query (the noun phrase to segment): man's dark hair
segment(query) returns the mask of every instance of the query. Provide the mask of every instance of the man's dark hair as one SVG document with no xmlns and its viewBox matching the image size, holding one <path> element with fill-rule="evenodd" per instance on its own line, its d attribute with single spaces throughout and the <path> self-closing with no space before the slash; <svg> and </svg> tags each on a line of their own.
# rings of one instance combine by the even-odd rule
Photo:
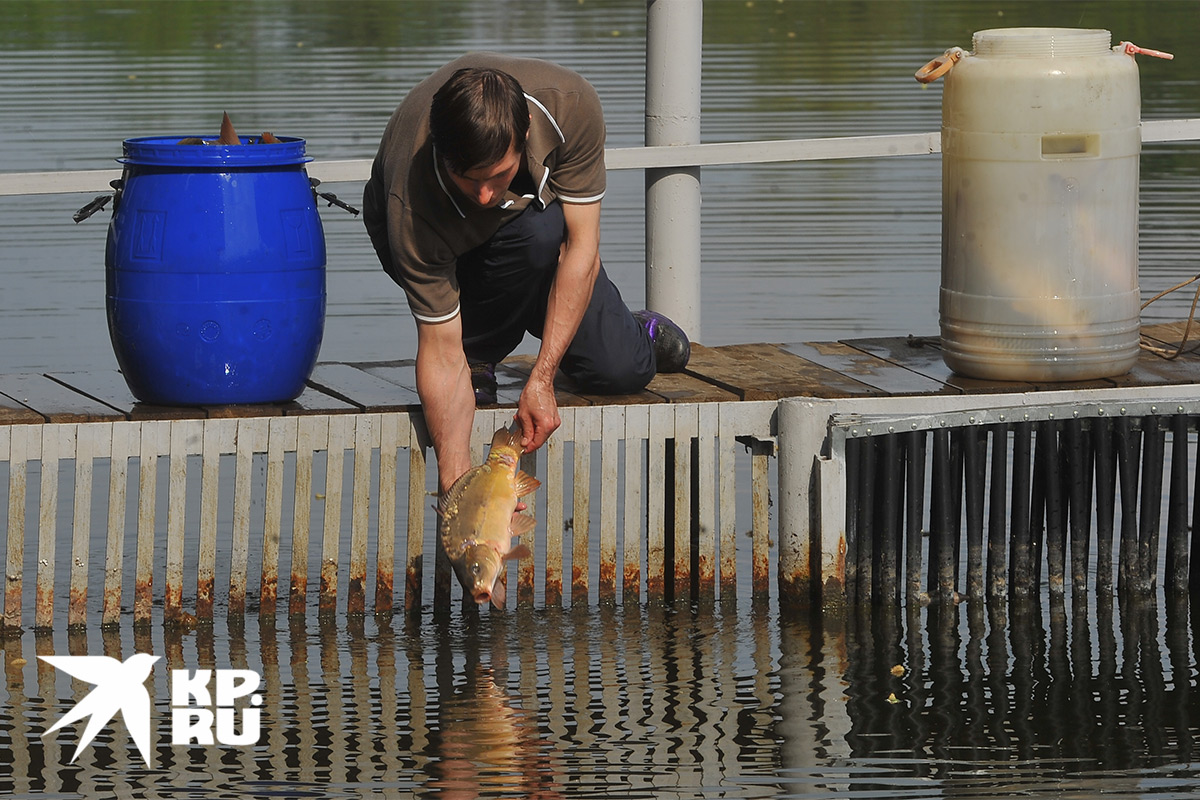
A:
<svg viewBox="0 0 1200 800">
<path fill-rule="evenodd" d="M 503 159 L 514 145 L 519 151 L 524 148 L 530 121 L 528 104 L 521 86 L 511 75 L 499 70 L 487 68 L 464 68 L 457 71 L 437 92 L 432 101 L 430 123 L 434 144 L 440 156 L 452 172 L 461 175 L 471 170 L 495 164 Z"/>
</svg>

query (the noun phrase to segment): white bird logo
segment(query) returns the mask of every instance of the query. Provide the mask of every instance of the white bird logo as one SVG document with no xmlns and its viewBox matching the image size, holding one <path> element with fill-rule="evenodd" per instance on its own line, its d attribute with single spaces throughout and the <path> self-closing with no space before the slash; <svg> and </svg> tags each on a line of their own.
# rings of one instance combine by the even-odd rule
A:
<svg viewBox="0 0 1200 800">
<path fill-rule="evenodd" d="M 94 684 L 95 688 L 42 735 L 46 736 L 63 727 L 91 715 L 71 759 L 72 763 L 91 742 L 101 729 L 120 712 L 126 727 L 146 764 L 150 768 L 151 735 L 150 726 L 150 696 L 144 684 L 159 656 L 138 653 L 121 662 L 107 656 L 37 656 L 42 660 L 78 679 Z"/>
</svg>

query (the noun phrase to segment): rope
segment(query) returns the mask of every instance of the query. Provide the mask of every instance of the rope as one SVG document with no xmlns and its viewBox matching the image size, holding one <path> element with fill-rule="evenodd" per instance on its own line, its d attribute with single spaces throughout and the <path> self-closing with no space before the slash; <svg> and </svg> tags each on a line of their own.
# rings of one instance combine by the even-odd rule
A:
<svg viewBox="0 0 1200 800">
<path fill-rule="evenodd" d="M 1200 301 L 1200 286 L 1198 286 L 1193 298 L 1189 314 L 1180 343 L 1176 348 L 1166 348 L 1150 344 L 1145 336 L 1141 336 L 1140 347 L 1145 350 L 1161 356 L 1169 360 L 1173 360 L 1183 353 L 1188 341 L 1194 323 L 1197 306 Z M 1192 283 L 1200 280 L 1200 273 L 1190 279 L 1161 292 L 1143 303 L 1139 309 L 1143 311 L 1153 302 Z"/>
</svg>

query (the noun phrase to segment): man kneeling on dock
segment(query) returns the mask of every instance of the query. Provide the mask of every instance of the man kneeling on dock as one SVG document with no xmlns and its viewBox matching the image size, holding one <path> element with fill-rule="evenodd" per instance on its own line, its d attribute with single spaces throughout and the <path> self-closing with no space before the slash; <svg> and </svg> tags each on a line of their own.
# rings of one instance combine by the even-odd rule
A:
<svg viewBox="0 0 1200 800">
<path fill-rule="evenodd" d="M 454 60 L 417 85 L 395 111 L 385 130 L 364 195 L 364 221 L 383 268 L 404 289 L 418 328 L 417 387 L 438 461 L 439 487 L 443 493 L 471 466 L 469 443 L 475 405 L 496 402 L 495 365 L 519 345 L 527 331 L 542 341 L 516 410 L 525 453 L 538 449 L 561 423 L 552 380 L 560 368 L 585 391 L 604 395 L 638 392 L 659 372 L 682 371 L 691 353 L 687 335 L 666 317 L 650 311 L 630 312 L 599 259 L 600 201 L 607 187 L 604 160 L 605 126 L 599 99 L 593 87 L 578 74 L 549 62 L 477 52 Z"/>
</svg>

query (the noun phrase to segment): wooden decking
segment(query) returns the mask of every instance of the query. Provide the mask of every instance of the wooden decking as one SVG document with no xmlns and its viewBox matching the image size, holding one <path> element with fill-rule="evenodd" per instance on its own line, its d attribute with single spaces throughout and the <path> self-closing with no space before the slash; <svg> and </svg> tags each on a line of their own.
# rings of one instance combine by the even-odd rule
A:
<svg viewBox="0 0 1200 800">
<path fill-rule="evenodd" d="M 686 373 L 657 376 L 646 390 L 632 395 L 601 396 L 575 391 L 565 379 L 559 383 L 558 400 L 561 407 L 772 400 L 793 397 L 824 398 L 996 393 L 1200 383 L 1200 355 L 1190 351 L 1173 360 L 1144 350 L 1132 371 L 1116 378 L 1070 383 L 1036 384 L 1011 381 L 982 381 L 953 374 L 944 364 L 935 337 L 908 336 L 797 344 L 740 344 L 712 347 L 696 346 Z M 116 370 L 0 375 L 0 424 L 66 423 L 370 413 L 418 409 L 413 360 L 320 364 L 316 367 L 305 391 L 293 403 L 185 408 L 153 406 L 137 402 Z M 515 406 L 533 359 L 527 355 L 506 360 L 498 369 L 500 407 Z M 1184 322 L 1145 326 L 1146 340 L 1164 347 L 1175 347 L 1183 336 Z"/>
</svg>

